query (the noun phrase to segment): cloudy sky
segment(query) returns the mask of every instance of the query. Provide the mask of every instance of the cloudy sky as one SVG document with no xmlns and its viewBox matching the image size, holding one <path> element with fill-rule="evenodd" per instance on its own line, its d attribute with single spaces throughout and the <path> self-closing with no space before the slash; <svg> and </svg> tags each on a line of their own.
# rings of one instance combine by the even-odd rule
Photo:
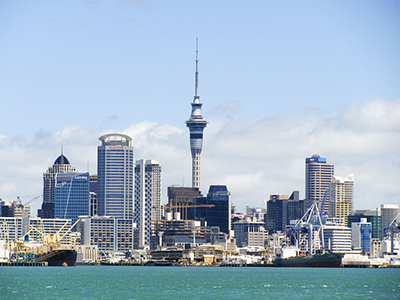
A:
<svg viewBox="0 0 400 300">
<path fill-rule="evenodd" d="M 231 192 L 233 203 L 243 212 L 246 205 L 262 207 L 271 194 L 288 194 L 297 189 L 304 198 L 305 158 L 317 153 L 335 165 L 335 174 L 343 177 L 355 173 L 355 207 L 374 209 L 383 203 L 400 204 L 400 4 L 397 0 L 368 1 L 147 1 L 143 0 L 89 1 L 6 1 L 0 2 L 0 198 L 9 201 L 19 196 L 23 202 L 42 194 L 42 175 L 60 154 L 62 143 L 69 161 L 81 171 L 96 172 L 98 137 L 108 132 L 121 132 L 132 136 L 136 159 L 147 158 L 158 160 L 163 165 L 163 203 L 168 185 L 191 185 L 191 161 L 188 132 L 184 122 L 190 115 L 194 91 L 195 41 L 199 38 L 200 97 L 203 103 L 203 116 L 210 122 L 204 133 L 201 185 L 202 192 L 206 194 L 210 184 L 226 184 Z M 40 199 L 32 203 L 34 215 L 41 203 Z"/>
</svg>

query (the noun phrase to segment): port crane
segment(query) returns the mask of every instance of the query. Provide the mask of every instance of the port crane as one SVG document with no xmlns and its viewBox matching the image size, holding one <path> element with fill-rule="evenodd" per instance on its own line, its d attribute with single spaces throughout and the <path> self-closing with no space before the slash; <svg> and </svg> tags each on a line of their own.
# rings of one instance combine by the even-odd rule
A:
<svg viewBox="0 0 400 300">
<path fill-rule="evenodd" d="M 300 220 L 298 220 L 294 226 L 287 229 L 288 237 L 294 238 L 294 243 L 297 248 L 298 249 L 310 254 L 315 254 L 319 250 L 324 249 L 324 239 L 323 226 L 321 218 L 321 214 L 319 210 L 317 202 L 315 201 L 306 212 Z"/>
<path fill-rule="evenodd" d="M 400 224 L 396 222 L 398 221 L 397 220 L 400 216 L 400 212 L 399 212 L 389 225 L 383 228 L 382 229 L 385 236 L 385 232 L 389 237 L 391 242 L 391 252 L 389 253 L 393 254 L 394 250 L 394 233 L 396 232 L 400 232 Z"/>
</svg>

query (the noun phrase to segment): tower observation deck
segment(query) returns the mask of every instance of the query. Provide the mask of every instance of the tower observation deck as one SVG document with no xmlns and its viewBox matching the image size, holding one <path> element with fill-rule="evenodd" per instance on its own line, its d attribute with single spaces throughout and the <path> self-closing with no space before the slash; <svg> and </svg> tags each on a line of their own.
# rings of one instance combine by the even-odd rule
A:
<svg viewBox="0 0 400 300">
<path fill-rule="evenodd" d="M 198 66 L 198 44 L 196 39 L 196 54 L 195 89 L 195 93 L 193 101 L 191 104 L 192 110 L 190 118 L 186 121 L 186 125 L 189 129 L 190 133 L 190 145 L 192 157 L 192 187 L 200 189 L 200 157 L 202 149 L 203 137 L 203 131 L 206 126 L 208 122 L 202 117 L 202 110 L 201 112 L 202 104 L 200 101 L 200 97 L 198 94 L 199 77 Z"/>
</svg>

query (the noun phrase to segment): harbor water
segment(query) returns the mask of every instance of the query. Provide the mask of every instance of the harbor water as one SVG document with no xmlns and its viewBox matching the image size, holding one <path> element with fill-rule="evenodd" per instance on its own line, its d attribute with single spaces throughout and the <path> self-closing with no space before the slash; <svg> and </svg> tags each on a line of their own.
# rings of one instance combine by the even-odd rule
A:
<svg viewBox="0 0 400 300">
<path fill-rule="evenodd" d="M 0 299 L 364 299 L 400 299 L 400 269 L 387 268 L 383 269 L 327 268 L 285 268 L 263 267 L 159 267 L 137 266 L 80 266 L 76 267 L 0 267 Z"/>
</svg>

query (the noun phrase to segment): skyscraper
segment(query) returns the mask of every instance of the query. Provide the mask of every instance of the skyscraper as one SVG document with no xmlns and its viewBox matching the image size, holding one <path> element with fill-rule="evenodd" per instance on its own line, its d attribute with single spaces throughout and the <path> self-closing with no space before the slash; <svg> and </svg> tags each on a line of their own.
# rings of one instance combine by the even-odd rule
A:
<svg viewBox="0 0 400 300">
<path fill-rule="evenodd" d="M 328 212 L 329 206 L 329 185 L 332 181 L 334 173 L 334 165 L 326 162 L 326 158 L 321 158 L 318 154 L 314 154 L 310 158 L 306 158 L 305 187 L 305 197 L 307 200 L 318 201 L 320 204 L 320 210 Z"/>
<path fill-rule="evenodd" d="M 195 93 L 193 102 L 191 103 L 192 109 L 191 116 L 186 122 L 187 127 L 189 128 L 190 134 L 190 145 L 192 157 L 192 187 L 200 189 L 200 157 L 202 149 L 203 135 L 203 130 L 207 125 L 207 121 L 203 119 L 201 110 L 202 104 L 200 101 L 200 97 L 198 94 L 198 85 L 199 81 L 198 74 L 199 76 L 198 67 L 198 48 L 196 42 L 196 54 L 195 89 Z"/>
<path fill-rule="evenodd" d="M 98 147 L 98 180 L 97 184 L 98 200 L 98 216 L 113 216 L 117 218 L 133 219 L 133 166 L 134 162 L 133 157 L 133 147 L 131 144 L 132 138 L 127 135 L 118 133 L 103 134 L 99 139 L 101 144 Z"/>
<path fill-rule="evenodd" d="M 54 218 L 55 189 L 57 177 L 57 174 L 62 173 L 66 173 L 77 172 L 77 170 L 74 166 L 73 168 L 68 160 L 62 153 L 55 161 L 52 167 L 49 167 L 47 171 L 43 175 L 44 186 L 43 187 L 43 199 L 42 208 L 38 210 L 38 216 L 41 218 Z"/>
<path fill-rule="evenodd" d="M 346 227 L 348 224 L 348 217 L 354 213 L 354 174 L 350 174 L 345 178 L 338 176 L 333 176 L 333 180 L 330 184 L 329 191 L 329 208 L 330 216 L 338 218 L 344 218 L 344 223 Z"/>
<path fill-rule="evenodd" d="M 134 221 L 136 223 L 138 231 L 138 244 L 134 246 L 137 248 L 150 247 L 151 224 L 151 220 L 161 220 L 161 166 L 156 160 L 145 160 L 141 159 L 136 161 L 135 166 L 135 198 Z"/>
<path fill-rule="evenodd" d="M 79 216 L 84 216 L 89 215 L 89 209 L 90 205 L 89 196 L 89 173 L 65 173 L 63 174 L 58 174 L 55 189 L 55 218 L 64 219 L 72 219 L 72 222 L 75 222 Z"/>
<path fill-rule="evenodd" d="M 221 232 L 223 232 L 229 235 L 231 230 L 231 194 L 225 185 L 211 185 L 208 192 L 207 197 L 199 197 L 195 198 L 195 205 L 193 208 L 194 212 L 193 214 L 197 220 L 207 221 L 207 226 L 218 226 Z"/>
</svg>

